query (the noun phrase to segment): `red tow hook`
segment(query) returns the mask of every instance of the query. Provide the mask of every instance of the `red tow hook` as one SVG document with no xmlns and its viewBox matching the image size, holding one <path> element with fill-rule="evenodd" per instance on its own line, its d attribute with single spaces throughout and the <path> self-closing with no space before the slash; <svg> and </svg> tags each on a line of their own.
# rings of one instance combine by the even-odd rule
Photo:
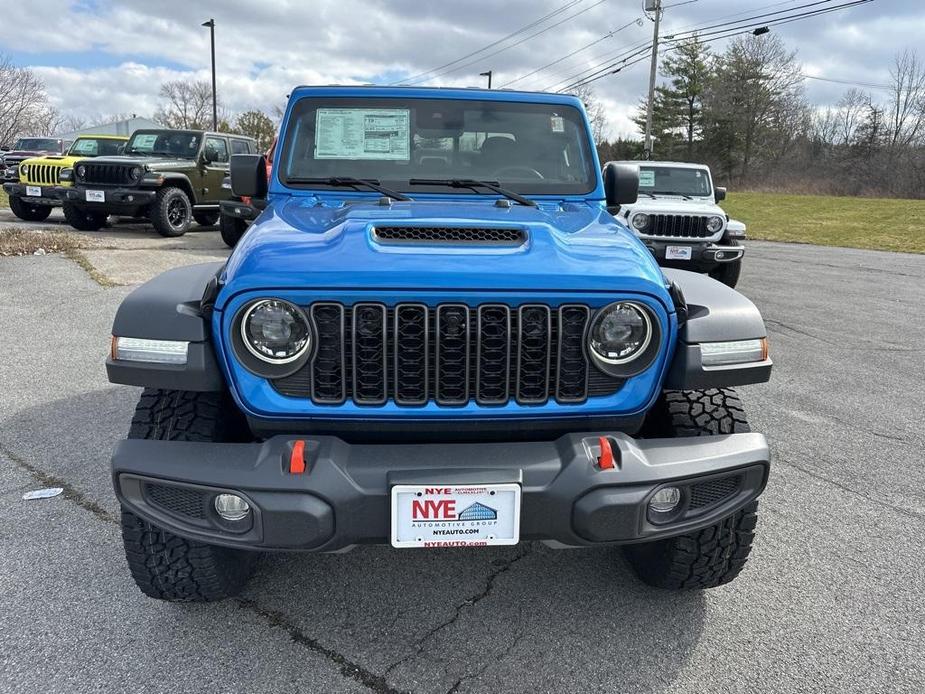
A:
<svg viewBox="0 0 925 694">
<path fill-rule="evenodd" d="M 290 460 L 289 470 L 290 474 L 304 474 L 306 467 L 304 454 L 305 444 L 305 440 L 296 440 L 293 444 Z"/>
<path fill-rule="evenodd" d="M 616 467 L 612 446 L 609 437 L 601 436 L 599 439 L 600 455 L 598 459 L 598 464 L 601 470 L 608 470 Z"/>
</svg>

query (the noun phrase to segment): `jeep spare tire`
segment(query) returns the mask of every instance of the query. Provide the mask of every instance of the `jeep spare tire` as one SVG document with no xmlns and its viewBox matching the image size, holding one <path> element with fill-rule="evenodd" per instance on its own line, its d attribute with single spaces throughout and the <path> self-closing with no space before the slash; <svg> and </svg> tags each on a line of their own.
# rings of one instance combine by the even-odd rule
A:
<svg viewBox="0 0 925 694">
<path fill-rule="evenodd" d="M 9 201 L 10 207 L 15 216 L 25 221 L 32 221 L 36 222 L 45 220 L 51 213 L 51 206 L 45 205 L 34 205 L 26 202 L 16 196 L 10 196 Z"/>
<path fill-rule="evenodd" d="M 155 202 L 151 205 L 150 218 L 156 232 L 165 237 L 179 237 L 186 233 L 191 225 L 193 218 L 192 205 L 188 196 L 185 191 L 178 187 L 168 186 L 157 191 Z"/>
<path fill-rule="evenodd" d="M 74 228 L 81 231 L 96 231 L 104 226 L 108 218 L 108 214 L 87 209 L 76 206 L 70 203 L 64 203 L 62 207 L 66 221 Z"/>
</svg>

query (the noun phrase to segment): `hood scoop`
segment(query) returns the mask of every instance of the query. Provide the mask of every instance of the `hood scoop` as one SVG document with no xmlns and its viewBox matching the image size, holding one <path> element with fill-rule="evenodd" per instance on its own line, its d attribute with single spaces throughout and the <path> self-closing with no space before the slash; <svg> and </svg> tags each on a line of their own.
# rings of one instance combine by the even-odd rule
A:
<svg viewBox="0 0 925 694">
<path fill-rule="evenodd" d="M 430 245 L 518 247 L 524 245 L 527 240 L 527 231 L 521 228 L 511 227 L 493 228 L 489 227 L 404 226 L 377 225 L 372 230 L 373 239 L 381 245 Z"/>
</svg>

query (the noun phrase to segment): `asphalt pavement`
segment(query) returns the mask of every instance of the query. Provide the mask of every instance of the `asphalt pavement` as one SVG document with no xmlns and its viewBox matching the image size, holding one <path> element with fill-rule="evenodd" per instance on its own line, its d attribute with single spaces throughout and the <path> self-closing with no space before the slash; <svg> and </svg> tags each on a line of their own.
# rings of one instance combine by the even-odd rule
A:
<svg viewBox="0 0 925 694">
<path fill-rule="evenodd" d="M 925 468 L 922 451 L 925 444 L 925 256 L 751 242 L 740 289 L 757 303 L 768 323 L 775 368 L 771 383 L 740 389 L 753 428 L 768 435 L 774 454 L 771 480 L 761 502 L 755 550 L 741 577 L 728 586 L 700 593 L 669 593 L 642 586 L 615 549 L 554 551 L 535 544 L 486 550 L 400 550 L 368 546 L 343 555 L 274 555 L 266 557 L 243 597 L 213 605 L 176 605 L 147 600 L 134 586 L 125 567 L 108 471 L 109 449 L 126 432 L 139 389 L 108 384 L 103 367 L 112 315 L 130 286 L 101 287 L 73 262 L 57 255 L 0 259 L 0 622 L 0 692 L 392 692 L 925 692 Z M 188 237 L 195 253 L 154 239 L 147 271 L 223 251 L 215 231 Z M 23 492 L 46 486 L 64 486 L 64 496 L 23 502 Z"/>
</svg>

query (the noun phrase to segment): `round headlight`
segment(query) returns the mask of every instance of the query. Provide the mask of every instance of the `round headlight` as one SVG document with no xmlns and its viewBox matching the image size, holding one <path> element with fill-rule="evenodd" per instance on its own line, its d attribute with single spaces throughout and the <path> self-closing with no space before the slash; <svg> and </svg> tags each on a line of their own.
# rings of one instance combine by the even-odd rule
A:
<svg viewBox="0 0 925 694">
<path fill-rule="evenodd" d="M 302 311 L 294 305 L 286 301 L 277 299 L 264 299 L 251 304 L 246 310 L 241 322 L 241 336 L 244 344 L 250 353 L 262 361 L 272 364 L 288 364 L 299 358 L 309 349 L 311 337 L 308 323 Z"/>
<path fill-rule="evenodd" d="M 83 165 L 78 165 L 76 168 L 76 174 L 78 178 L 82 179 L 85 177 L 86 171 L 86 167 Z"/>
<path fill-rule="evenodd" d="M 712 216 L 707 219 L 706 229 L 711 233 L 715 233 L 721 230 L 723 226 L 724 221 L 722 217 L 718 216 Z"/>
<path fill-rule="evenodd" d="M 647 311 L 640 306 L 631 302 L 618 302 L 607 306 L 600 310 L 593 321 L 589 336 L 589 348 L 606 364 L 623 364 L 631 361 L 646 351 L 652 336 L 652 323 Z"/>
<path fill-rule="evenodd" d="M 633 228 L 640 231 L 644 230 L 649 224 L 649 215 L 644 213 L 638 213 L 633 216 L 631 221 Z"/>
<path fill-rule="evenodd" d="M 28 174 L 29 166 L 29 165 L 24 163 L 19 166 L 19 169 L 20 173 L 25 174 L 23 175 Z"/>
<path fill-rule="evenodd" d="M 140 166 L 135 166 L 130 171 L 130 175 L 132 180 L 136 181 L 140 180 L 145 170 Z"/>
</svg>

